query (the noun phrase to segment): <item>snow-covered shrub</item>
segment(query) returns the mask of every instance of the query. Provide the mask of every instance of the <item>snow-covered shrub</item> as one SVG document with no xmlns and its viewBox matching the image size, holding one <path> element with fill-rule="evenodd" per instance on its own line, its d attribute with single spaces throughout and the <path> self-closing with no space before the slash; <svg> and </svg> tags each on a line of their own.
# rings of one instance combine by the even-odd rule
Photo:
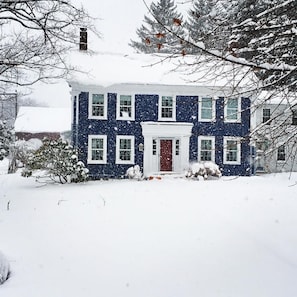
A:
<svg viewBox="0 0 297 297">
<path fill-rule="evenodd" d="M 13 134 L 11 130 L 7 125 L 5 121 L 0 120 L 0 161 L 4 159 L 4 157 L 7 157 L 9 153 L 10 146 L 12 142 L 13 138 Z"/>
<path fill-rule="evenodd" d="M 31 176 L 33 172 L 37 172 L 41 173 L 36 178 L 48 177 L 54 181 L 58 180 L 60 183 L 81 182 L 85 182 L 88 178 L 88 170 L 82 162 L 78 160 L 77 151 L 65 141 L 61 140 L 54 140 L 44 139 L 41 147 L 29 156 L 24 170 L 23 171 L 22 175 L 26 177 Z"/>
<path fill-rule="evenodd" d="M 186 177 L 191 178 L 189 177 L 194 177 L 199 178 L 197 177 L 201 176 L 205 179 L 206 179 L 210 176 L 221 177 L 221 175 L 222 175 L 218 165 L 213 162 L 208 161 L 206 162 L 196 162 L 191 164 L 186 173 Z"/>
<path fill-rule="evenodd" d="M 0 250 L 0 285 L 4 283 L 8 278 L 10 273 L 10 268 L 8 260 L 5 257 Z"/>
<path fill-rule="evenodd" d="M 140 180 L 142 176 L 141 169 L 140 171 L 140 166 L 138 165 L 134 165 L 136 166 L 129 167 L 127 170 L 125 175 L 130 179 L 135 179 Z"/>
</svg>

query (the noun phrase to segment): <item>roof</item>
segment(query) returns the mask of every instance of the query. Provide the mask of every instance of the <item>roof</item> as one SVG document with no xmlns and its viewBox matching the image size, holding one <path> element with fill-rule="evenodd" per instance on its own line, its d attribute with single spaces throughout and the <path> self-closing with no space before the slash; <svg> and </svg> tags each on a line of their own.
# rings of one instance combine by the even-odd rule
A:
<svg viewBox="0 0 297 297">
<path fill-rule="evenodd" d="M 241 79 L 245 74 L 245 69 L 241 67 L 238 74 L 237 81 L 230 79 L 225 75 L 221 75 L 234 66 L 226 65 L 216 66 L 213 61 L 202 64 L 196 56 L 182 56 L 142 54 L 131 54 L 127 55 L 101 52 L 91 54 L 87 52 L 73 52 L 70 58 L 73 63 L 82 72 L 77 72 L 68 77 L 68 81 L 73 88 L 74 84 L 89 86 L 100 86 L 103 88 L 109 88 L 113 86 L 121 84 L 148 85 L 193 86 L 191 87 L 204 86 L 218 88 L 229 88 L 233 90 L 235 86 L 240 88 L 248 85 L 246 80 L 250 79 L 250 75 L 245 79 Z M 215 69 L 215 73 L 209 70 Z"/>
<path fill-rule="evenodd" d="M 63 132 L 71 130 L 71 112 L 70 108 L 60 108 L 38 107 L 28 107 L 20 106 L 17 117 L 15 123 L 15 132 L 28 132 L 32 133 L 51 132 Z"/>
</svg>

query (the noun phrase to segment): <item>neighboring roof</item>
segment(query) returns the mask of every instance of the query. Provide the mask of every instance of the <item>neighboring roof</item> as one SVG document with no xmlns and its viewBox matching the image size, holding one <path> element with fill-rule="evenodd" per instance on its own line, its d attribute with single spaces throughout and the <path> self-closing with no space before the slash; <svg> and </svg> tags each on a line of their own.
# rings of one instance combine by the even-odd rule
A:
<svg viewBox="0 0 297 297">
<path fill-rule="evenodd" d="M 15 123 L 15 132 L 28 132 L 32 133 L 51 132 L 63 132 L 71 130 L 71 112 L 70 108 L 60 108 L 38 107 L 26 107 L 20 106 L 17 117 Z"/>
<path fill-rule="evenodd" d="M 70 85 L 100 86 L 104 88 L 109 88 L 112 86 L 122 84 L 155 85 L 162 85 L 199 86 L 226 87 L 234 89 L 234 86 L 239 87 L 246 87 L 251 75 L 250 73 L 246 79 L 242 79 L 246 70 L 242 68 L 233 70 L 233 66 L 227 65 L 217 65 L 212 62 L 206 62 L 203 65 L 197 56 L 177 56 L 142 54 L 131 54 L 127 55 L 108 53 L 96 53 L 92 54 L 79 52 L 73 52 L 70 58 L 73 63 L 81 72 L 77 72 L 67 79 Z M 226 77 L 227 70 L 239 71 L 235 81 Z M 209 70 L 215 70 L 215 73 Z"/>
</svg>

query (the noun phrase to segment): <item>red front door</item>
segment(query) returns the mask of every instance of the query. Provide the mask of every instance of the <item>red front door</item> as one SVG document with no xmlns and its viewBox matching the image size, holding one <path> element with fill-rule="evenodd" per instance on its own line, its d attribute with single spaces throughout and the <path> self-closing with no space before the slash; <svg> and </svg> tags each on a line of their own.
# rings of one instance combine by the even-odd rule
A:
<svg viewBox="0 0 297 297">
<path fill-rule="evenodd" d="M 160 171 L 172 171 L 172 140 L 160 140 Z"/>
</svg>

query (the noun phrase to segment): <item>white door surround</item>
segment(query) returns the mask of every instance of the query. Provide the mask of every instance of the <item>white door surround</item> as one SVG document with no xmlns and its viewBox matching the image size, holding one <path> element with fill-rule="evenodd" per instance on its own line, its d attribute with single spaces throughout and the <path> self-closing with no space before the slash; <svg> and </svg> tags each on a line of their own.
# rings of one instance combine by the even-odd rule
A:
<svg viewBox="0 0 297 297">
<path fill-rule="evenodd" d="M 172 172 L 177 173 L 181 173 L 189 164 L 189 149 L 190 139 L 193 123 L 162 122 L 141 122 L 142 129 L 142 133 L 144 137 L 143 165 L 143 172 L 146 177 L 152 174 L 160 173 L 160 140 L 167 139 L 172 139 L 172 154 L 173 156 L 172 161 L 173 163 L 172 168 Z M 153 141 L 156 147 L 153 148 Z M 176 147 L 178 143 L 178 148 Z"/>
</svg>

